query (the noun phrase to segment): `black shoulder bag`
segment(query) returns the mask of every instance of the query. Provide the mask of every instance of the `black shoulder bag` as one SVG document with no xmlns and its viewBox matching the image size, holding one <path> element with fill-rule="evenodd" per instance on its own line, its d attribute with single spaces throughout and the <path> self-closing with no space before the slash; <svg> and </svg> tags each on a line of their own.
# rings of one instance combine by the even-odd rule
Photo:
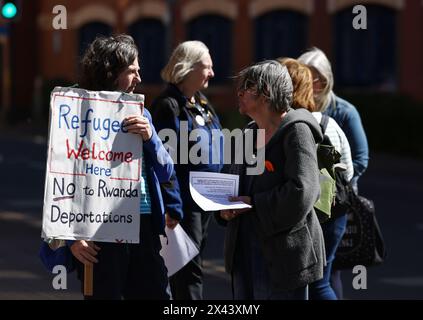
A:
<svg viewBox="0 0 423 320">
<path fill-rule="evenodd" d="M 375 215 L 375 209 L 373 201 L 365 198 L 354 193 L 351 199 L 351 205 L 347 211 L 347 228 L 345 233 L 337 250 L 333 266 L 336 269 L 350 269 L 357 265 L 362 265 L 369 267 L 383 263 L 386 257 L 386 250 L 385 245 L 380 228 Z"/>
</svg>

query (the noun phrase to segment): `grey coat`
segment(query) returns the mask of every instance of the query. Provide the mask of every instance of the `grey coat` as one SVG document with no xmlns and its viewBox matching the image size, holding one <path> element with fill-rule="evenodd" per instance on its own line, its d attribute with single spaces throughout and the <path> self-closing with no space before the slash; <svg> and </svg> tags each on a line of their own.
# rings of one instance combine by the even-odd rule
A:
<svg viewBox="0 0 423 320">
<path fill-rule="evenodd" d="M 320 128 L 313 116 L 305 109 L 294 110 L 290 109 L 278 130 L 265 147 L 265 159 L 272 164 L 273 168 L 268 167 L 263 174 L 255 176 L 247 189 L 250 194 L 239 194 L 251 196 L 254 204 L 253 211 L 246 213 L 253 215 L 254 227 L 260 243 L 264 259 L 269 272 L 273 292 L 277 292 L 302 287 L 323 277 L 323 267 L 325 263 L 325 253 L 323 236 L 321 228 L 313 207 L 318 198 L 320 190 L 317 160 L 316 155 L 316 143 L 322 141 L 322 136 Z M 232 273 L 234 256 L 236 249 L 239 219 L 235 218 L 227 223 L 224 252 L 226 272 Z M 245 165 L 231 165 L 227 172 L 240 175 L 240 185 L 242 185 L 242 176 L 245 171 Z M 218 218 L 218 222 L 225 223 Z"/>
</svg>

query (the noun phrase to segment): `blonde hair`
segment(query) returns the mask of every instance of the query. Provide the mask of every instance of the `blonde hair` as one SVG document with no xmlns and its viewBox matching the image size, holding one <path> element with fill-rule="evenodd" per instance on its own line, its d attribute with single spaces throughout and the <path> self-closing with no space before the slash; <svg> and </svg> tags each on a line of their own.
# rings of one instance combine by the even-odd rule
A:
<svg viewBox="0 0 423 320">
<path fill-rule="evenodd" d="M 309 68 L 305 65 L 294 59 L 290 58 L 277 58 L 278 62 L 285 66 L 288 70 L 289 73 L 292 80 L 293 88 L 293 100 L 292 105 L 293 109 L 304 108 L 311 112 L 315 111 L 315 104 L 313 94 L 313 77 L 311 72 Z"/>
<path fill-rule="evenodd" d="M 174 84 L 178 84 L 182 82 L 185 78 L 194 68 L 195 64 L 201 61 L 205 54 L 209 54 L 209 50 L 203 42 L 199 41 L 186 41 L 179 44 L 174 50 L 167 64 L 161 72 L 161 76 L 164 81 L 170 83 Z"/>
<path fill-rule="evenodd" d="M 327 57 L 323 51 L 315 47 L 301 55 L 297 60 L 303 63 L 317 71 L 323 79 L 326 84 L 322 91 L 315 98 L 316 102 L 317 110 L 323 112 L 335 98 L 333 91 L 334 80 L 331 65 Z"/>
</svg>

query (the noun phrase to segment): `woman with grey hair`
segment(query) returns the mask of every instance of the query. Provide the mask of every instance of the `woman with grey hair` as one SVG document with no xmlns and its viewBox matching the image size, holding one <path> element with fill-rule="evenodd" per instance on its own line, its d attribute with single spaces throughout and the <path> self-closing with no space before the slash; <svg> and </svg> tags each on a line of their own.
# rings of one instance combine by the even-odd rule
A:
<svg viewBox="0 0 423 320">
<path fill-rule="evenodd" d="M 349 142 L 354 170 L 353 177 L 351 181 L 353 187 L 358 193 L 358 179 L 365 171 L 368 165 L 369 153 L 368 145 L 366 135 L 358 112 L 354 105 L 339 97 L 333 92 L 334 80 L 331 65 L 327 57 L 323 51 L 317 48 L 313 48 L 300 56 L 297 60 L 309 66 L 313 75 L 313 83 L 314 97 L 318 110 L 334 119 L 345 134 Z M 340 271 L 336 270 L 332 272 L 331 283 L 339 300 L 342 298 L 342 285 Z M 342 221 L 341 216 L 336 226 L 340 231 L 346 223 Z"/>
<path fill-rule="evenodd" d="M 167 84 L 166 88 L 152 104 L 153 121 L 157 130 L 170 129 L 178 135 L 178 146 L 182 143 L 188 144 L 188 155 L 192 146 L 201 147 L 201 153 L 207 150 L 206 161 L 201 160 L 199 164 L 195 159 L 187 159 L 187 154 L 179 154 L 175 166 L 175 174 L 169 183 L 162 185 L 166 209 L 166 223 L 169 228 L 174 228 L 178 222 L 191 238 L 201 252 L 179 271 L 170 278 L 170 282 L 173 298 L 177 300 L 195 300 L 203 298 L 202 280 L 203 276 L 202 267 L 202 253 L 206 244 L 207 231 L 211 215 L 207 212 L 202 211 L 193 200 L 189 191 L 189 171 L 219 172 L 223 162 L 223 147 L 221 141 L 212 137 L 212 130 L 221 130 L 221 125 L 215 112 L 206 97 L 199 91 L 208 88 L 208 81 L 214 76 L 212 60 L 208 49 L 205 44 L 199 41 L 187 41 L 178 45 L 173 52 L 167 64 L 162 71 L 161 76 Z M 183 136 L 187 138 L 193 129 L 200 130 L 195 141 L 182 140 Z M 220 150 L 219 157 L 213 153 Z M 209 139 L 204 139 L 199 136 L 207 136 Z M 205 155 L 201 154 L 203 160 Z M 173 146 L 177 150 L 177 146 Z"/>
<path fill-rule="evenodd" d="M 228 171 L 240 176 L 239 189 L 240 196 L 230 199 L 234 201 L 242 201 L 251 205 L 251 209 L 224 210 L 220 212 L 219 223 L 226 225 L 225 250 L 225 268 L 232 277 L 234 299 L 273 299 L 304 300 L 308 298 L 308 284 L 320 279 L 323 275 L 324 247 L 322 231 L 313 207 L 318 198 L 320 188 L 315 145 L 323 139 L 318 123 L 306 109 L 291 110 L 293 90 L 291 79 L 286 68 L 276 61 L 264 61 L 242 70 L 237 77 L 239 85 L 238 89 L 239 113 L 248 115 L 254 120 L 245 131 L 264 129 L 264 139 L 257 138 L 255 142 L 255 152 L 265 152 L 265 171 L 258 175 L 247 175 L 248 161 L 242 164 L 232 164 Z"/>
<path fill-rule="evenodd" d="M 297 60 L 310 67 L 313 75 L 313 83 L 314 97 L 316 104 L 318 110 L 331 117 L 335 120 L 344 132 L 349 142 L 351 148 L 354 170 L 352 182 L 357 191 L 357 185 L 358 179 L 365 171 L 368 165 L 369 153 L 367 140 L 360 116 L 355 106 L 345 100 L 340 98 L 333 92 L 334 80 L 331 65 L 328 59 L 323 51 L 317 48 L 312 48 L 311 50 L 301 55 Z"/>
</svg>

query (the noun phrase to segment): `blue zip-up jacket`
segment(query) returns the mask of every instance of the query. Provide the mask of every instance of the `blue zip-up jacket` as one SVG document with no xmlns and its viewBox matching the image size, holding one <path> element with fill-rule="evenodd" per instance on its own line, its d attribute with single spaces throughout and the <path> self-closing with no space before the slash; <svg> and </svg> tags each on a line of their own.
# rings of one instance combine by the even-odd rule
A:
<svg viewBox="0 0 423 320">
<path fill-rule="evenodd" d="M 150 140 L 143 143 L 143 148 L 147 173 L 147 180 L 150 192 L 153 227 L 156 232 L 165 235 L 164 226 L 165 228 L 165 219 L 164 215 L 165 211 L 163 199 L 161 191 L 160 184 L 169 182 L 173 173 L 174 169 L 173 161 L 168 153 L 165 149 L 160 139 L 157 134 L 152 122 L 152 117 L 148 110 L 144 108 L 144 116 L 147 117 L 151 125 L 152 132 L 152 136 Z"/>
<path fill-rule="evenodd" d="M 366 135 L 361 120 L 360 116 L 356 108 L 350 103 L 343 99 L 342 99 L 335 95 L 335 98 L 325 111 L 324 113 L 334 119 L 342 129 L 346 136 L 350 145 L 354 171 L 354 175 L 352 180 L 353 184 L 357 184 L 358 179 L 365 171 L 368 165 L 369 155 L 369 150 Z"/>
</svg>

